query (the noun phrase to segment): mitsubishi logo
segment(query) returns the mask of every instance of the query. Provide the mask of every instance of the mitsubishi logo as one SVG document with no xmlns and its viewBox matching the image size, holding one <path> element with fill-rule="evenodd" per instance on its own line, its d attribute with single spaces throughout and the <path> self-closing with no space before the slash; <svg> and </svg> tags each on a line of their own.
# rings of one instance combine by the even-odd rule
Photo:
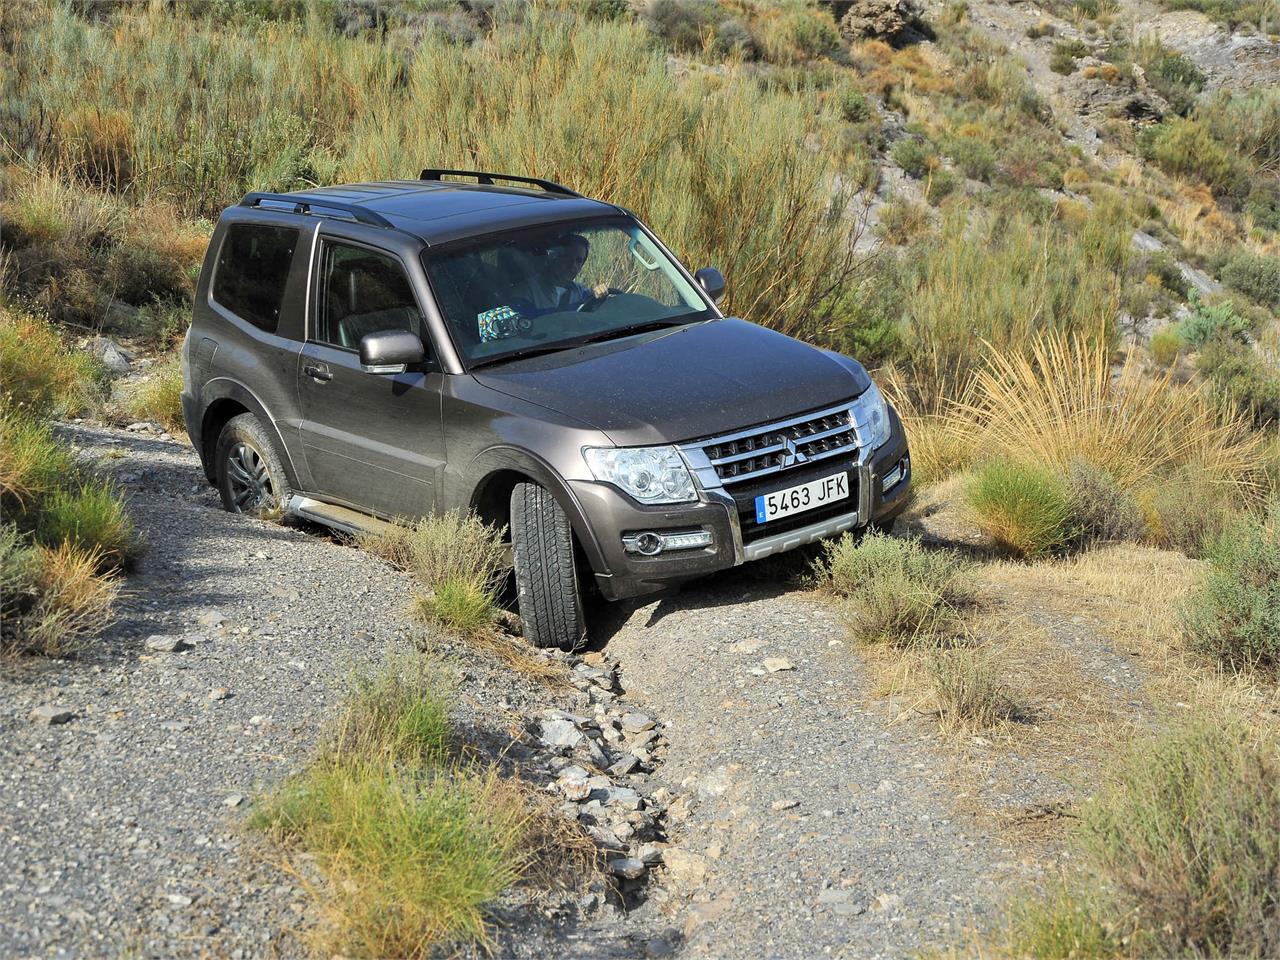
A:
<svg viewBox="0 0 1280 960">
<path fill-rule="evenodd" d="M 783 436 L 782 440 L 783 452 L 781 464 L 784 468 L 806 463 L 808 458 L 802 451 L 798 450 L 794 442 L 789 438 Z"/>
</svg>

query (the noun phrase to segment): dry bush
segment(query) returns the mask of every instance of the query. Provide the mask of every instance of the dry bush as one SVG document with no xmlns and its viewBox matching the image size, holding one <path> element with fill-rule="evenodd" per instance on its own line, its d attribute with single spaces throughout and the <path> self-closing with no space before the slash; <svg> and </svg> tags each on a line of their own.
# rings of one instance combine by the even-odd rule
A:
<svg viewBox="0 0 1280 960">
<path fill-rule="evenodd" d="M 971 432 L 962 428 L 949 416 L 950 404 L 943 396 L 917 391 L 896 366 L 878 372 L 877 380 L 883 392 L 902 420 L 910 446 L 913 481 L 921 488 L 933 485 L 972 465 L 976 455 Z"/>
<path fill-rule="evenodd" d="M 980 449 L 1012 461 L 1042 465 L 1064 475 L 1076 459 L 1106 471 L 1123 490 L 1136 490 L 1188 469 L 1227 489 L 1255 489 L 1262 480 L 1262 440 L 1238 417 L 1222 411 L 1206 391 L 1173 385 L 1169 376 L 1145 377 L 1136 354 L 1130 353 L 1118 374 L 1113 375 L 1107 346 L 1062 334 L 1051 334 L 1033 341 L 1030 351 L 993 351 L 975 377 L 973 398 L 956 406 L 957 430 L 971 430 Z"/>
<path fill-rule="evenodd" d="M 410 525 L 393 525 L 381 533 L 360 538 L 361 546 L 413 575 L 427 590 L 436 591 L 450 583 L 468 583 L 487 593 L 491 592 L 504 572 L 506 553 L 501 532 L 473 515 L 452 511 L 441 515 L 425 517 Z"/>
<path fill-rule="evenodd" d="M 40 419 L 58 413 L 73 415 L 100 400 L 105 390 L 106 374 L 91 355 L 69 348 L 62 335 L 45 319 L 34 314 L 0 306 L 0 404 Z"/>
<path fill-rule="evenodd" d="M 1017 710 L 1000 677 L 997 665 L 990 655 L 970 647 L 937 652 L 930 661 L 930 672 L 940 720 L 944 726 L 959 729 L 984 729 L 1016 716 Z"/>
<path fill-rule="evenodd" d="M 972 565 L 952 551 L 925 548 L 918 540 L 899 539 L 870 530 L 858 541 L 848 535 L 824 545 L 824 552 L 814 570 L 825 587 L 843 599 L 840 611 L 852 634 L 862 642 L 890 644 L 901 647 L 946 645 L 958 626 L 961 608 L 975 601 Z"/>
</svg>

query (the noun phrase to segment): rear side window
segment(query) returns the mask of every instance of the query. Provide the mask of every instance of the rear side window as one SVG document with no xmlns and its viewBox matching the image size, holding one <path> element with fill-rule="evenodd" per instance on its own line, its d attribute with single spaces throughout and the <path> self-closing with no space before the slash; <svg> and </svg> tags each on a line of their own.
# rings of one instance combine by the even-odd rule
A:
<svg viewBox="0 0 1280 960">
<path fill-rule="evenodd" d="M 229 227 L 220 251 L 213 286 L 213 297 L 217 303 L 246 321 L 267 332 L 275 332 L 278 325 L 281 305 L 299 231 L 292 228 L 259 224 L 234 224 Z"/>
</svg>

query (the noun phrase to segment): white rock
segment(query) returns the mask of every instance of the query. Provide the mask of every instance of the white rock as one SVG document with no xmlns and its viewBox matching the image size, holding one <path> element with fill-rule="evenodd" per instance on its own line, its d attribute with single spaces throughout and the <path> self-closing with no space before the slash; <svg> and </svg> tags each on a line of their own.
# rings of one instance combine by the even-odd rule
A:
<svg viewBox="0 0 1280 960">
<path fill-rule="evenodd" d="M 74 711 L 53 705 L 43 705 L 30 710 L 29 717 L 31 721 L 51 726 L 67 723 L 75 717 Z"/>
<path fill-rule="evenodd" d="M 699 886 L 705 879 L 707 868 L 706 861 L 701 857 L 679 847 L 668 847 L 663 853 L 663 862 L 670 878 L 676 884 L 691 887 Z"/>
<path fill-rule="evenodd" d="M 615 875 L 627 879 L 639 879 L 645 875 L 647 868 L 643 861 L 628 857 L 609 860 L 609 869 Z"/>
<path fill-rule="evenodd" d="M 173 653 L 185 650 L 188 646 L 181 636 L 155 634 L 148 637 L 145 642 L 146 649 L 155 652 Z"/>
<path fill-rule="evenodd" d="M 630 733 L 640 733 L 652 729 L 655 724 L 653 719 L 647 715 L 636 712 L 631 712 L 623 715 L 622 720 L 622 727 L 625 732 Z"/>
<path fill-rule="evenodd" d="M 778 657 L 766 658 L 763 662 L 763 667 L 770 673 L 774 673 L 786 671 L 791 671 L 795 669 L 788 659 Z"/>
<path fill-rule="evenodd" d="M 799 806 L 799 801 L 795 799 L 784 799 L 775 801 L 771 805 L 771 809 L 775 811 L 783 811 L 795 808 Z"/>
<path fill-rule="evenodd" d="M 582 740 L 583 735 L 577 728 L 573 721 L 566 719 L 551 719 L 540 722 L 541 739 L 550 746 L 575 748 Z"/>
<path fill-rule="evenodd" d="M 214 702 L 227 700 L 230 696 L 229 690 L 224 687 L 215 687 L 208 692 L 207 699 Z"/>
<path fill-rule="evenodd" d="M 240 794 L 232 794 L 224 799 L 222 802 L 224 806 L 232 807 L 232 808 L 240 806 L 244 801 L 244 796 Z"/>
</svg>

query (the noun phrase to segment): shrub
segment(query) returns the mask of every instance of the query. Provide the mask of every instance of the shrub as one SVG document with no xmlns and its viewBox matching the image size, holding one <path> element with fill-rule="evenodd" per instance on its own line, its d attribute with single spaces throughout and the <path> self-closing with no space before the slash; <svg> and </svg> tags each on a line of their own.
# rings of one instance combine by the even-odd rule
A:
<svg viewBox="0 0 1280 960">
<path fill-rule="evenodd" d="M 757 59 L 759 53 L 756 41 L 749 29 L 741 21 L 732 18 L 721 21 L 714 29 L 714 49 L 719 55 L 737 57 L 747 60 Z"/>
<path fill-rule="evenodd" d="M 1131 908 L 1143 927 L 1134 955 L 1273 956 L 1280 947 L 1274 912 L 1280 899 L 1280 768 L 1273 743 L 1257 741 L 1242 725 L 1215 717 L 1193 720 L 1153 740 L 1137 744 L 1082 817 L 1082 844 L 1091 867 L 1121 895 L 1113 910 L 1121 916 Z"/>
<path fill-rule="evenodd" d="M 966 177 L 984 182 L 990 182 L 996 170 L 996 158 L 994 150 L 988 143 L 976 137 L 966 136 L 958 136 L 946 141 L 946 149 L 954 164 Z"/>
<path fill-rule="evenodd" d="M 1253 183 L 1244 205 L 1244 212 L 1259 228 L 1273 232 L 1280 232 L 1280 182 L 1266 178 L 1259 178 Z"/>
<path fill-rule="evenodd" d="M 833 592 L 845 600 L 841 614 L 856 638 L 862 641 L 888 643 L 900 646 L 943 644 L 958 622 L 960 607 L 973 601 L 972 565 L 952 551 L 927 549 L 917 540 L 902 540 L 872 531 L 857 540 L 847 536 L 824 545 L 824 552 L 817 564 L 817 573 Z"/>
<path fill-rule="evenodd" d="M 935 653 L 930 662 L 933 689 L 941 721 L 946 725 L 965 728 L 987 728 L 1016 715 L 1016 709 L 1004 686 L 990 657 L 972 649 L 962 648 Z"/>
<path fill-rule="evenodd" d="M 1022 558 L 1036 558 L 1064 549 L 1077 536 L 1071 492 L 1058 475 L 1045 468 L 1006 460 L 993 460 L 982 466 L 971 479 L 966 490 L 966 501 L 978 526 L 1001 547 Z"/>
<path fill-rule="evenodd" d="M 452 582 L 470 583 L 485 591 L 492 589 L 503 571 L 506 553 L 502 540 L 502 532 L 486 524 L 474 515 L 451 512 L 442 515 L 426 517 L 411 526 L 395 526 L 386 533 L 361 540 L 364 547 L 411 573 L 427 588 L 434 591 Z"/>
<path fill-rule="evenodd" d="M 366 762 L 383 761 L 397 765 L 431 766 L 444 763 L 450 754 L 452 735 L 448 716 L 449 702 L 454 684 L 441 663 L 429 657 L 404 654 L 391 657 L 378 672 L 359 671 L 354 674 L 349 692 L 326 749 L 330 758 L 342 762 Z"/>
<path fill-rule="evenodd" d="M 104 570 L 124 566 L 139 554 L 141 546 L 134 524 L 120 495 L 111 482 L 98 480 L 85 480 L 76 488 L 56 490 L 41 502 L 36 519 L 35 533 L 37 540 L 52 547 L 67 543 L 83 553 L 98 556 Z"/>
<path fill-rule="evenodd" d="M 650 0 L 644 12 L 644 18 L 650 29 L 669 43 L 675 50 L 688 53 L 701 51 L 704 37 L 713 32 L 720 15 L 716 4 L 711 0 Z"/>
<path fill-rule="evenodd" d="M 1280 258 L 1273 254 L 1269 255 L 1254 254 L 1240 249 L 1227 261 L 1220 274 L 1222 281 L 1259 304 L 1274 309 L 1280 309 Z"/>
<path fill-rule="evenodd" d="M 180 434 L 184 428 L 184 418 L 181 400 L 183 386 L 180 352 L 175 351 L 154 366 L 146 378 L 133 382 L 125 389 L 122 404 L 125 415 L 131 419 L 159 422 L 170 434 Z"/>
<path fill-rule="evenodd" d="M 1249 184 L 1249 166 L 1240 156 L 1214 138 L 1207 126 L 1194 119 L 1172 118 L 1147 129 L 1140 138 L 1139 144 L 1145 157 L 1170 175 L 1198 180 L 1208 185 L 1215 194 L 1238 197 L 1248 192 Z"/>
<path fill-rule="evenodd" d="M 1184 631 L 1192 646 L 1212 656 L 1231 669 L 1258 667 L 1273 670 L 1280 666 L 1280 501 L 1273 501 L 1265 515 L 1242 520 L 1217 538 L 1209 557 L 1212 567 L 1202 587 L 1188 602 L 1183 615 Z"/>
<path fill-rule="evenodd" d="M 938 165 L 938 158 L 928 143 L 913 137 L 906 137 L 896 142 L 891 150 L 891 158 L 910 177 L 919 179 Z"/>
<path fill-rule="evenodd" d="M 838 102 L 838 106 L 841 117 L 848 123 L 861 123 L 869 119 L 872 115 L 872 107 L 865 94 L 856 88 L 852 87 L 847 87 L 840 91 Z"/>
<path fill-rule="evenodd" d="M 1194 559 L 1204 557 L 1225 529 L 1236 520 L 1241 504 L 1238 494 L 1194 471 L 1179 473 L 1154 483 L 1139 491 L 1136 495 L 1150 539 L 1158 546 L 1179 551 Z"/>
<path fill-rule="evenodd" d="M 1178 333 L 1187 344 L 1198 349 L 1213 341 L 1230 339 L 1241 341 L 1246 339 L 1251 327 L 1249 320 L 1238 313 L 1231 300 L 1224 300 L 1211 305 L 1202 301 L 1196 292 L 1192 291 L 1189 299 L 1192 312 L 1178 327 Z"/>
<path fill-rule="evenodd" d="M 19 408 L 36 417 L 78 413 L 102 392 L 106 380 L 101 367 L 92 357 L 69 349 L 61 336 L 47 320 L 34 315 L 0 307 L 0 403 Z"/>
<path fill-rule="evenodd" d="M 929 203 L 935 206 L 952 193 L 959 184 L 955 175 L 944 169 L 936 169 L 929 176 L 925 185 L 925 196 Z"/>
<path fill-rule="evenodd" d="M 1071 463 L 1067 479 L 1074 521 L 1078 527 L 1081 538 L 1086 542 L 1112 542 L 1129 541 L 1140 542 L 1146 537 L 1147 527 L 1136 499 L 1130 492 L 1120 488 L 1110 474 L 1084 461 L 1076 460 Z"/>
<path fill-rule="evenodd" d="M 33 653 L 54 657 L 66 657 L 81 651 L 110 621 L 111 611 L 119 592 L 119 584 L 113 576 L 100 574 L 101 558 L 65 543 L 53 549 L 30 544 L 13 523 L 0 524 L 0 653 Z"/>
<path fill-rule="evenodd" d="M 1184 346 L 1184 342 L 1177 326 L 1171 325 L 1156 330 L 1151 336 L 1149 346 L 1154 362 L 1163 367 L 1170 367 L 1176 361 Z"/>
<path fill-rule="evenodd" d="M 896 196 L 881 208 L 876 230 L 886 242 L 899 245 L 907 243 L 919 236 L 927 230 L 931 221 L 928 206 L 904 198 Z"/>
<path fill-rule="evenodd" d="M 1065 40 L 1054 43 L 1049 63 L 1050 68 L 1053 72 L 1063 75 L 1070 75 L 1076 68 L 1076 60 L 1089 55 L 1091 49 L 1081 40 Z"/>
<path fill-rule="evenodd" d="M 1280 369 L 1243 344 L 1219 340 L 1206 344 L 1197 360 L 1197 367 L 1224 399 L 1244 417 L 1249 418 L 1258 428 L 1280 422 Z"/>
</svg>

